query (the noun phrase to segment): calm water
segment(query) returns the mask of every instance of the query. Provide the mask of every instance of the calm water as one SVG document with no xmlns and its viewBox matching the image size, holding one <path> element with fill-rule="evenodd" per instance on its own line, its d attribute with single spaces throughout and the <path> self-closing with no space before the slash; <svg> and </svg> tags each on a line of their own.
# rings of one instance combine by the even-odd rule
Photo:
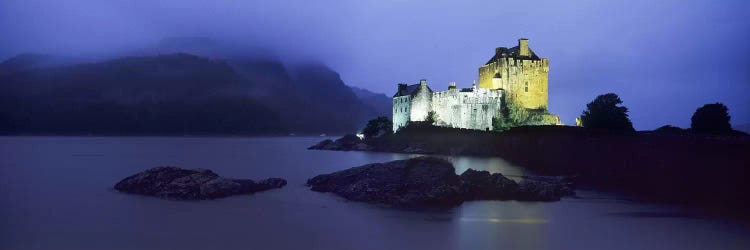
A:
<svg viewBox="0 0 750 250">
<path fill-rule="evenodd" d="M 503 201 L 469 202 L 455 208 L 424 211 L 406 211 L 347 201 L 332 195 L 310 192 L 303 184 L 309 177 L 368 163 L 404 159 L 410 155 L 382 153 L 312 151 L 304 149 L 322 138 L 101 138 L 67 137 L 0 137 L 0 249 L 322 249 L 750 249 L 750 226 L 741 223 L 703 217 L 669 206 L 634 203 L 610 194 L 579 190 L 580 197 L 552 203 Z M 284 177 L 290 182 L 283 189 L 216 200 L 194 202 L 174 201 L 118 193 L 110 187 L 121 178 L 151 167 L 164 165 L 211 169 L 224 176 L 242 178 Z M 453 157 L 459 173 L 468 167 L 521 176 L 526 171 L 497 158 Z"/>
</svg>

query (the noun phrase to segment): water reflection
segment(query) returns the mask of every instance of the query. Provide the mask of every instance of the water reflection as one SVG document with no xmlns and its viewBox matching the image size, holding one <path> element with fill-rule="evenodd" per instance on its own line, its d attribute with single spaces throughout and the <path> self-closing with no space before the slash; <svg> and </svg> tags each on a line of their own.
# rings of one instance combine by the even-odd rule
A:
<svg viewBox="0 0 750 250">
<path fill-rule="evenodd" d="M 541 249 L 540 240 L 544 238 L 543 231 L 549 219 L 546 215 L 544 209 L 544 203 L 509 201 L 476 201 L 464 203 L 458 210 L 457 234 L 461 244 L 460 249 L 479 249 L 483 247 L 479 242 L 485 242 L 493 237 L 512 238 L 514 241 L 502 242 L 496 247 L 507 249 Z"/>
<path fill-rule="evenodd" d="M 491 173 L 500 173 L 511 178 L 517 179 L 521 176 L 532 174 L 530 172 L 518 166 L 512 164 L 499 157 L 481 157 L 459 156 L 431 155 L 434 156 L 450 160 L 453 164 L 458 175 L 470 168 L 477 170 L 485 170 Z M 367 152 L 348 152 L 346 153 L 354 154 L 362 158 L 365 162 L 371 163 L 407 159 L 422 156 L 421 154 L 410 154 Z"/>
<path fill-rule="evenodd" d="M 480 222 L 503 223 L 512 223 L 531 224 L 535 224 L 544 223 L 548 222 L 544 219 L 538 218 L 520 218 L 516 219 L 508 218 L 482 218 L 480 217 L 476 218 L 466 217 L 462 217 L 461 220 L 463 222 Z"/>
<path fill-rule="evenodd" d="M 493 157 L 488 158 L 484 157 L 460 157 L 452 156 L 454 157 L 449 157 L 455 166 L 457 174 L 463 173 L 465 171 L 470 168 L 477 170 L 485 170 L 491 173 L 499 173 L 511 177 L 516 177 L 526 175 L 528 174 L 528 172 L 517 166 L 511 164 L 501 158 Z"/>
<path fill-rule="evenodd" d="M 350 202 L 331 194 L 311 192 L 304 184 L 309 177 L 365 164 L 410 158 L 419 155 L 382 153 L 319 151 L 305 150 L 321 138 L 138 138 L 0 137 L 0 195 L 0 244 L 0 249 L 212 249 L 220 246 L 227 248 L 294 249 L 626 249 L 748 249 L 750 239 L 747 227 L 717 220 L 689 218 L 677 208 L 661 207 L 616 199 L 610 194 L 579 191 L 580 196 L 598 198 L 565 199 L 559 202 L 480 201 L 468 202 L 454 208 L 408 211 L 358 202 Z M 285 177 L 290 183 L 283 188 L 251 195 L 199 202 L 179 202 L 113 192 L 111 186 L 121 178 L 146 168 L 160 165 L 209 168 L 225 176 L 245 178 Z M 459 174 L 469 168 L 501 173 L 512 177 L 531 174 L 499 158 L 449 157 Z"/>
</svg>

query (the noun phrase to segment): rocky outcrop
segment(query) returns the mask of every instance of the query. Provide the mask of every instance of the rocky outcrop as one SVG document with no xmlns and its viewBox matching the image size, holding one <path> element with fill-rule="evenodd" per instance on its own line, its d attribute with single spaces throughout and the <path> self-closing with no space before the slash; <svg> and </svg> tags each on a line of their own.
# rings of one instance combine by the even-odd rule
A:
<svg viewBox="0 0 750 250">
<path fill-rule="evenodd" d="M 465 189 L 465 198 L 475 200 L 489 199 L 504 200 L 513 199 L 517 193 L 519 184 L 499 173 L 490 174 L 488 171 L 480 171 L 469 169 L 460 175 L 460 178 Z"/>
<path fill-rule="evenodd" d="M 442 159 L 427 157 L 420 157 L 406 160 L 370 164 L 324 175 L 320 175 L 308 180 L 307 184 L 313 191 L 324 192 L 331 192 L 350 200 L 403 206 L 446 205 L 453 205 L 462 203 L 460 181 L 451 163 Z"/>
<path fill-rule="evenodd" d="M 348 151 L 369 151 L 373 149 L 372 147 L 366 144 L 357 136 L 352 134 L 348 134 L 334 141 L 334 140 L 327 139 L 319 143 L 308 148 L 308 149 L 321 150 Z"/>
<path fill-rule="evenodd" d="M 516 192 L 517 196 L 516 199 L 530 201 L 555 201 L 560 199 L 561 197 L 575 194 L 573 188 L 572 190 L 573 180 L 571 177 L 555 176 L 530 176 L 532 177 L 527 177 L 520 181 Z"/>
<path fill-rule="evenodd" d="M 571 183 L 559 181 L 557 177 L 526 179 L 518 183 L 498 173 L 492 174 L 486 171 L 468 170 L 461 175 L 456 175 L 454 167 L 448 160 L 432 157 L 418 157 L 411 159 L 365 165 L 328 174 L 320 175 L 308 180 L 307 184 L 313 191 L 322 192 L 330 192 L 350 200 L 391 205 L 402 207 L 437 206 L 450 206 L 459 204 L 467 200 L 482 200 L 487 199 L 500 200 L 551 201 L 559 200 L 563 196 L 572 194 Z"/>
<path fill-rule="evenodd" d="M 167 198 L 183 200 L 190 200 L 211 199 L 220 198 L 232 195 L 253 193 L 267 190 L 275 188 L 280 188 L 286 185 L 286 180 L 278 178 L 273 178 L 257 181 L 246 179 L 233 179 L 221 177 L 210 170 L 204 169 L 185 169 L 174 167 L 156 167 L 136 174 L 123 179 L 114 186 L 116 190 L 128 193 L 139 194 Z"/>
</svg>

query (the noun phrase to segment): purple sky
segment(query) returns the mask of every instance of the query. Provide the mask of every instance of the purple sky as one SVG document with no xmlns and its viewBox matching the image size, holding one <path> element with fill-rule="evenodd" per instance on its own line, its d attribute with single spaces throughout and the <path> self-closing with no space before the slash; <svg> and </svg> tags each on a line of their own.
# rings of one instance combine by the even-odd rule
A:
<svg viewBox="0 0 750 250">
<path fill-rule="evenodd" d="M 174 0 L 163 1 L 113 0 L 0 0 L 0 60 L 22 52 L 34 52 L 70 55 L 96 55 L 141 48 L 172 36 L 202 36 L 250 47 L 264 47 L 288 61 L 315 60 L 324 62 L 339 72 L 346 83 L 391 95 L 397 82 L 415 82 L 425 77 L 435 89 L 445 89 L 449 81 L 457 81 L 460 86 L 467 87 L 477 78 L 477 67 L 488 60 L 497 46 L 514 47 L 519 37 L 529 38 L 531 47 L 538 55 L 551 59 L 549 108 L 570 124 L 596 95 L 611 92 L 619 94 L 631 111 L 630 115 L 637 129 L 653 129 L 666 123 L 686 127 L 694 110 L 705 103 L 722 102 L 729 106 L 733 124 L 750 123 L 750 33 L 750 1 L 631 0 L 521 1 L 388 1 L 295 1 L 285 0 L 263 1 L 210 0 L 202 1 Z"/>
</svg>

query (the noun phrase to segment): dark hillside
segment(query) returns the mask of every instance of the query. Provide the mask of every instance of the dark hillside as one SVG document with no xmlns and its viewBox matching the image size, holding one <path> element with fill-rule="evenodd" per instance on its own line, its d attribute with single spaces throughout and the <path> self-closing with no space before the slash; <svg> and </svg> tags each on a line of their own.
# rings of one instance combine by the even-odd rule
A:
<svg viewBox="0 0 750 250">
<path fill-rule="evenodd" d="M 350 87 L 345 85 L 336 72 L 322 64 L 309 64 L 289 70 L 284 64 L 273 60 L 240 58 L 229 60 L 214 59 L 183 53 L 155 56 L 127 57 L 96 63 L 53 66 L 46 56 L 22 55 L 1 63 L 7 70 L 0 74 L 0 134 L 47 134 L 168 135 L 201 134 L 213 135 L 298 134 L 339 134 L 355 132 L 363 126 L 366 119 L 379 113 L 355 95 Z"/>
<path fill-rule="evenodd" d="M 283 127 L 277 115 L 268 108 L 247 95 L 251 87 L 224 61 L 208 59 L 186 54 L 175 54 L 151 57 L 137 57 L 125 58 L 99 63 L 23 71 L 4 76 L 1 81 L 0 120 L 4 121 L 0 129 L 5 134 L 161 134 L 170 135 L 193 134 L 253 134 L 281 132 Z"/>
</svg>

